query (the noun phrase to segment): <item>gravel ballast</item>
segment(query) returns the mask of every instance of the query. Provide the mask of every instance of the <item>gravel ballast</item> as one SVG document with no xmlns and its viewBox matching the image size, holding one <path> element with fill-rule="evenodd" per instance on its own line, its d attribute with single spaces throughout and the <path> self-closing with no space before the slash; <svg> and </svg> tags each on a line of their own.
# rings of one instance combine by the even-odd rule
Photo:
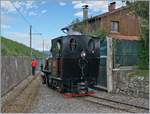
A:
<svg viewBox="0 0 150 114">
<path fill-rule="evenodd" d="M 22 84 L 23 90 L 19 89 L 20 93 L 17 91 L 13 91 L 14 97 L 3 105 L 2 110 L 2 112 L 9 113 L 28 113 L 26 112 L 33 113 L 122 113 L 120 112 L 125 113 L 127 112 L 123 111 L 112 108 L 106 106 L 100 105 L 86 101 L 87 100 L 83 99 L 87 97 L 80 97 L 64 98 L 63 94 L 61 94 L 58 92 L 52 89 L 47 87 L 47 86 L 42 84 L 41 77 L 39 76 L 35 77 L 33 77 L 28 79 L 28 81 L 24 81 L 29 83 L 28 86 L 25 82 L 24 84 L 23 82 L 24 86 Z M 134 98 L 130 99 L 126 97 L 125 96 L 112 94 L 100 91 L 97 91 L 95 96 L 108 97 L 111 99 L 116 99 L 119 101 L 124 101 L 132 103 L 136 103 L 139 105 L 147 106 L 147 99 Z M 10 97 L 6 97 L 8 101 L 8 99 Z"/>
<path fill-rule="evenodd" d="M 94 113 L 110 112 L 108 113 L 115 112 L 122 112 L 124 111 L 119 111 L 115 109 L 109 108 L 104 106 L 100 106 L 96 104 L 95 104 L 85 101 L 84 100 L 82 97 L 68 98 L 64 98 L 62 94 L 61 94 L 56 91 L 46 87 L 45 85 L 40 84 L 40 88 L 38 96 L 37 96 L 33 105 L 30 112 L 33 113 L 89 113 L 87 112 L 91 113 L 96 112 Z"/>
</svg>

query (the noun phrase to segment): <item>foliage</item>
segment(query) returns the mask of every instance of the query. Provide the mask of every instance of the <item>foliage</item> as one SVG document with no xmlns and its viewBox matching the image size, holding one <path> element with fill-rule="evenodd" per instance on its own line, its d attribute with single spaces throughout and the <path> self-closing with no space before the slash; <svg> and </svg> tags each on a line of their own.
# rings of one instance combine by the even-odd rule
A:
<svg viewBox="0 0 150 114">
<path fill-rule="evenodd" d="M 71 24 L 79 23 L 81 21 L 77 18 L 74 20 L 73 20 Z"/>
<path fill-rule="evenodd" d="M 137 76 L 142 77 L 148 78 L 149 76 L 149 71 L 147 70 L 138 70 L 136 71 L 135 71 L 128 73 L 128 76 L 131 77 Z"/>
<path fill-rule="evenodd" d="M 74 30 L 86 35 L 89 35 L 101 38 L 104 39 L 102 38 L 106 38 L 106 36 L 108 33 L 100 27 L 98 23 L 95 24 L 97 25 L 93 28 L 92 29 L 93 30 L 89 30 L 92 28 L 89 27 L 88 22 L 89 21 L 85 20 L 81 22 L 80 21 L 76 21 L 76 23 L 74 20 L 73 27 Z"/>
<path fill-rule="evenodd" d="M 83 27 L 83 22 L 79 23 L 77 23 L 73 25 L 73 28 L 74 30 L 79 32 L 83 34 L 84 32 L 84 27 L 83 29 L 84 25 Z"/>
<path fill-rule="evenodd" d="M 139 59 L 140 57 L 139 66 L 140 68 L 145 69 L 145 68 L 148 69 L 149 57 L 149 1 L 136 1 L 131 3 L 127 2 L 129 3 L 127 5 L 132 14 L 134 14 L 138 16 L 139 17 L 140 27 L 140 32 L 141 42 L 141 46 L 139 50 Z"/>
<path fill-rule="evenodd" d="M 24 45 L 14 41 L 7 39 L 3 37 L 1 37 L 1 52 L 2 56 L 30 56 L 30 48 Z M 32 55 L 38 58 L 38 57 L 42 57 L 43 56 L 42 53 L 36 50 L 32 49 Z"/>
<path fill-rule="evenodd" d="M 149 50 L 148 46 L 147 49 L 144 45 L 144 41 L 142 39 L 141 41 L 141 46 L 139 50 L 139 59 L 140 59 L 139 63 L 139 67 L 142 69 L 148 69 L 149 59 Z"/>
<path fill-rule="evenodd" d="M 148 16 L 149 12 L 149 1 L 137 1 L 133 2 L 128 2 L 128 4 L 127 5 L 132 13 L 137 15 L 147 20 L 149 19 L 149 14 Z"/>
<path fill-rule="evenodd" d="M 91 32 L 90 34 L 94 36 L 98 37 L 102 39 L 105 39 L 108 34 L 106 31 L 100 28 L 98 29 L 97 29 Z"/>
</svg>

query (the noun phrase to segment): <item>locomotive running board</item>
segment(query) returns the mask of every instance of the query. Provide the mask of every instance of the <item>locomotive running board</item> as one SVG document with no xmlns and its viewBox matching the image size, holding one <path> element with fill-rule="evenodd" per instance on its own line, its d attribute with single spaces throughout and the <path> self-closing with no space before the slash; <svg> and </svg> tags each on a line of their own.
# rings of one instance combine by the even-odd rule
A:
<svg viewBox="0 0 150 114">
<path fill-rule="evenodd" d="M 93 95 L 97 92 L 89 92 L 87 93 L 82 93 L 84 94 L 80 93 L 79 94 L 75 93 L 67 93 L 63 94 L 64 98 L 77 97 L 88 96 Z"/>
</svg>

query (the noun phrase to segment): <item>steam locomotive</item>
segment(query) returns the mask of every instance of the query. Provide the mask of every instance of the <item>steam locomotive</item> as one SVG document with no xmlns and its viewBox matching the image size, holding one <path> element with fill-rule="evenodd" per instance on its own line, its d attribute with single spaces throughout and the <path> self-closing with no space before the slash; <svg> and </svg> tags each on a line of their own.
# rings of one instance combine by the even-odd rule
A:
<svg viewBox="0 0 150 114">
<path fill-rule="evenodd" d="M 49 87 L 57 89 L 60 92 L 67 93 L 65 92 L 76 93 L 86 93 L 90 90 L 88 88 L 93 86 L 97 84 L 97 80 L 99 71 L 99 66 L 100 58 L 99 60 L 100 54 L 100 45 L 99 38 L 86 35 L 66 35 L 68 36 L 63 36 L 56 38 L 52 40 L 52 46 L 51 48 L 52 58 L 48 58 L 45 62 L 45 66 L 42 70 L 44 74 L 42 77 L 43 77 L 43 83 L 44 83 Z"/>
</svg>

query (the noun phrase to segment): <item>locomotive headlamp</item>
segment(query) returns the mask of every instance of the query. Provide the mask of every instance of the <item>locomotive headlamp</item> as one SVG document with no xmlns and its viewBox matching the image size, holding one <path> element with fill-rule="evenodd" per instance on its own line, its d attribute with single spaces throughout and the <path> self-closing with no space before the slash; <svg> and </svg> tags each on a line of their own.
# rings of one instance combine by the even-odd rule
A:
<svg viewBox="0 0 150 114">
<path fill-rule="evenodd" d="M 81 55 L 82 58 L 86 57 L 86 53 L 87 52 L 83 51 L 82 50 Z"/>
</svg>

